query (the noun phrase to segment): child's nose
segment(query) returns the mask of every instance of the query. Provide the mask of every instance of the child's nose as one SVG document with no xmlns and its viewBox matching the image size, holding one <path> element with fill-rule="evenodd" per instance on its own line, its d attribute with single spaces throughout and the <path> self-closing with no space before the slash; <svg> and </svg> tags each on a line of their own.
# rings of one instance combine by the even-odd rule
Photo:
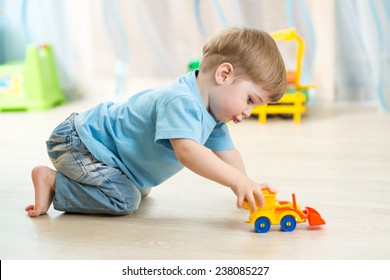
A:
<svg viewBox="0 0 390 280">
<path fill-rule="evenodd" d="M 247 118 L 250 116 L 253 108 L 253 106 L 248 106 L 243 112 L 243 116 Z"/>
</svg>

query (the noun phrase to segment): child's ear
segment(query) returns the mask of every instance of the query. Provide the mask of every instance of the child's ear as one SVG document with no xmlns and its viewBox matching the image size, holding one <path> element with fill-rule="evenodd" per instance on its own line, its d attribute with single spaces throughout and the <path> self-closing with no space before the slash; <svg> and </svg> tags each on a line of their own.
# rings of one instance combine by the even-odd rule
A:
<svg viewBox="0 0 390 280">
<path fill-rule="evenodd" d="M 217 69 L 215 73 L 215 77 L 217 84 L 221 85 L 230 77 L 232 77 L 233 73 L 233 68 L 232 64 L 228 63 L 222 63 Z"/>
</svg>

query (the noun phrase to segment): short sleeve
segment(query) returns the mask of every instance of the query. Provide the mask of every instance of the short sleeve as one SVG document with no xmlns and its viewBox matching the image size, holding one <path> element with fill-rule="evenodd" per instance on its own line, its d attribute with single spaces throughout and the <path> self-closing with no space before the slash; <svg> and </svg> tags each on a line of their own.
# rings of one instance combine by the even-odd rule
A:
<svg viewBox="0 0 390 280">
<path fill-rule="evenodd" d="M 229 150 L 234 148 L 234 145 L 231 139 L 229 131 L 227 125 L 224 123 L 219 121 L 212 132 L 205 145 L 208 148 L 215 151 L 222 150 Z"/>
<path fill-rule="evenodd" d="M 172 149 L 170 139 L 181 138 L 191 139 L 199 143 L 201 139 L 201 133 L 202 129 L 201 120 L 202 116 L 201 111 L 196 102 L 191 97 L 185 96 L 178 96 L 157 109 L 156 120 L 156 130 L 155 143 L 166 147 Z"/>
</svg>

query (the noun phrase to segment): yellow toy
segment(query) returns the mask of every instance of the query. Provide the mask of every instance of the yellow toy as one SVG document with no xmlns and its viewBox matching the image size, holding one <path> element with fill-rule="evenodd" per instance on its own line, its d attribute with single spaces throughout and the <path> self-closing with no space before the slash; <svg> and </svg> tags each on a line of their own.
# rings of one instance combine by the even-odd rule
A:
<svg viewBox="0 0 390 280">
<path fill-rule="evenodd" d="M 289 88 L 283 97 L 276 103 L 271 103 L 256 107 L 252 110 L 252 114 L 257 115 L 260 123 L 265 123 L 268 114 L 293 114 L 293 119 L 294 123 L 299 123 L 301 120 L 301 116 L 306 110 L 307 95 L 305 94 L 309 88 L 315 87 L 315 85 L 303 85 L 300 83 L 301 77 L 304 52 L 304 41 L 294 28 L 278 31 L 271 33 L 271 35 L 276 41 L 280 40 L 287 41 L 297 40 L 296 67 L 295 71 L 287 71 Z"/>
<path fill-rule="evenodd" d="M 295 194 L 292 194 L 292 202 L 286 201 L 276 201 L 276 193 L 272 193 L 268 188 L 262 190 L 264 197 L 264 206 L 260 207 L 257 203 L 258 210 L 252 211 L 248 202 L 244 201 L 244 208 L 250 211 L 249 221 L 245 222 L 253 226 L 258 233 L 265 233 L 269 231 L 271 225 L 280 225 L 282 230 L 287 232 L 292 231 L 295 229 L 297 223 L 302 223 L 308 221 L 310 226 L 316 226 L 325 224 L 325 222 L 317 211 L 310 207 L 306 207 L 303 211 L 296 202 Z"/>
</svg>

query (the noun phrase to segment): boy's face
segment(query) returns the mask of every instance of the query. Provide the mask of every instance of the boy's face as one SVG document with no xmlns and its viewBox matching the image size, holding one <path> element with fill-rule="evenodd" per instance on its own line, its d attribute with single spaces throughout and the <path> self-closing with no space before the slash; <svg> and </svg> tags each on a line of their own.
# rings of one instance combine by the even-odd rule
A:
<svg viewBox="0 0 390 280">
<path fill-rule="evenodd" d="M 234 83 L 232 79 L 226 81 L 215 89 L 214 93 L 209 96 L 209 109 L 212 115 L 217 119 L 225 123 L 232 121 L 235 123 L 240 123 L 245 117 L 249 117 L 254 107 L 269 102 L 268 99 L 267 92 L 263 90 L 260 86 L 250 81 L 238 81 Z"/>
</svg>

